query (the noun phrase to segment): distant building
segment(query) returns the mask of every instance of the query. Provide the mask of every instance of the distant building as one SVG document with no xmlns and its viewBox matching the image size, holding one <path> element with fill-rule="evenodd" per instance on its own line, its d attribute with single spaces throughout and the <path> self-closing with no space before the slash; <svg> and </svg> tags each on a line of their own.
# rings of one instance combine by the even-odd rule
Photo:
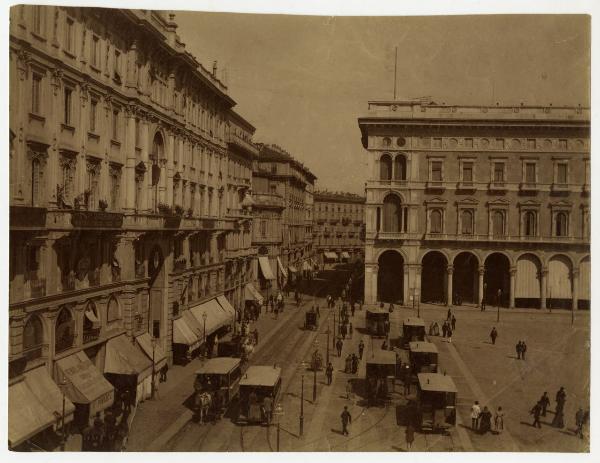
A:
<svg viewBox="0 0 600 463">
<path fill-rule="evenodd" d="M 253 174 L 253 189 L 256 199 L 255 211 L 256 215 L 253 242 L 257 248 L 259 263 L 259 278 L 261 289 L 282 288 L 288 283 L 294 283 L 305 271 L 312 271 L 314 267 L 312 237 L 312 194 L 316 177 L 302 164 L 281 148 L 275 145 L 259 144 L 260 150 Z"/>
<path fill-rule="evenodd" d="M 369 112 L 358 120 L 368 161 L 368 181 L 366 187 L 366 236 L 365 299 L 368 303 L 399 301 L 410 304 L 414 296 L 425 302 L 480 304 L 483 299 L 489 304 L 513 307 L 542 307 L 589 308 L 590 299 L 590 110 L 582 107 L 472 106 L 446 106 L 427 101 L 369 101 Z"/>
<path fill-rule="evenodd" d="M 314 223 L 313 238 L 316 254 L 321 265 L 336 262 L 353 262 L 364 258 L 364 210 L 365 198 L 355 194 L 325 191 L 316 191 L 314 195 Z"/>
</svg>

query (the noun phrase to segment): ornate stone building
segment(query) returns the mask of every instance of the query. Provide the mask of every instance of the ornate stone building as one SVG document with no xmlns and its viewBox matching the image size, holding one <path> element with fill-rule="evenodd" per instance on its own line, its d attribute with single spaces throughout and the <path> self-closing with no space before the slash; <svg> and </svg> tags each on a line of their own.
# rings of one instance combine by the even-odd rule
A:
<svg viewBox="0 0 600 463">
<path fill-rule="evenodd" d="M 253 189 L 256 199 L 253 241 L 257 248 L 260 267 L 259 280 L 262 289 L 281 287 L 288 281 L 293 281 L 299 276 L 299 272 L 312 270 L 314 266 L 312 241 L 313 193 L 315 177 L 306 167 L 281 148 L 275 145 L 259 144 L 260 153 L 253 174 Z"/>
<path fill-rule="evenodd" d="M 365 198 L 351 193 L 330 192 L 326 191 L 316 191 L 314 195 L 314 219 L 313 244 L 320 263 L 343 261 L 355 261 L 364 257 L 364 210 Z"/>
<path fill-rule="evenodd" d="M 199 64 L 177 36 L 174 15 L 156 11 L 42 6 L 18 6 L 11 8 L 10 37 L 10 351 L 11 377 L 17 378 L 43 364 L 56 381 L 60 362 L 82 355 L 87 367 L 106 373 L 119 369 L 108 363 L 112 340 L 126 336 L 148 351 L 152 336 L 157 361 L 172 360 L 174 345 L 192 351 L 210 335 L 231 325 L 244 300 L 243 286 L 252 280 L 251 201 L 248 195 L 256 150 L 250 142 L 252 127 L 231 110 L 235 104 L 218 78 Z M 110 405 L 113 396 L 105 395 L 94 402 L 94 410 Z M 148 375 L 140 371 L 138 379 Z"/>
<path fill-rule="evenodd" d="M 414 296 L 425 302 L 456 302 L 478 304 L 485 298 L 487 303 L 513 307 L 542 307 L 588 308 L 590 298 L 590 110 L 582 107 L 487 107 L 438 105 L 430 101 L 384 101 L 369 103 L 369 112 L 358 120 L 368 160 L 369 181 L 366 186 L 366 246 L 365 297 L 367 302 L 402 301 L 409 305 Z"/>
</svg>

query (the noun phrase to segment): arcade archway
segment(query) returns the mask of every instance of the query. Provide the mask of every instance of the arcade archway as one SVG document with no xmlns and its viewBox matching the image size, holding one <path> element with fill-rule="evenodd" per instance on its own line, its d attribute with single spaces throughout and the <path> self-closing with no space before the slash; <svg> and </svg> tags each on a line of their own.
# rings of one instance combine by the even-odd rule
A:
<svg viewBox="0 0 600 463">
<path fill-rule="evenodd" d="M 404 259 L 398 252 L 389 250 L 382 253 L 378 260 L 379 265 L 377 286 L 378 292 L 378 301 L 389 303 L 402 303 L 404 299 L 403 289 L 404 273 Z"/>
<path fill-rule="evenodd" d="M 425 303 L 446 303 L 447 273 L 448 262 L 444 254 L 438 251 L 430 251 L 422 258 L 421 283 L 421 301 Z"/>
<path fill-rule="evenodd" d="M 495 305 L 499 304 L 504 307 L 508 307 L 510 299 L 510 264 L 509 260 L 504 254 L 498 253 L 492 253 L 485 259 L 484 288 L 484 292 L 487 305 Z"/>
<path fill-rule="evenodd" d="M 478 260 L 476 256 L 469 252 L 462 252 L 455 257 L 453 264 L 453 284 L 452 288 L 454 293 L 455 303 L 463 303 L 476 304 L 479 302 L 478 287 Z"/>
</svg>

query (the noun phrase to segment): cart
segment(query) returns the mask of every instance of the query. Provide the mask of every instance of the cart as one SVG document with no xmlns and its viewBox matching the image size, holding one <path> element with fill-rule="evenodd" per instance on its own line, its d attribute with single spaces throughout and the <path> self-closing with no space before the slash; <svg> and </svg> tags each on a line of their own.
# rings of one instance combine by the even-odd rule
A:
<svg viewBox="0 0 600 463">
<path fill-rule="evenodd" d="M 456 424 L 456 402 L 457 390 L 454 382 L 450 376 L 444 375 L 437 373 L 418 373 L 418 380 L 417 389 L 416 412 L 415 416 L 417 428 L 421 430 L 441 431 L 445 432 Z"/>
<path fill-rule="evenodd" d="M 410 342 L 425 341 L 425 323 L 423 319 L 415 317 L 410 317 L 405 319 L 403 323 L 403 330 L 402 335 L 404 348 L 408 348 Z"/>
<path fill-rule="evenodd" d="M 438 350 L 435 344 L 425 341 L 409 342 L 409 355 L 411 368 L 414 374 L 423 373 L 437 373 L 438 369 Z"/>
<path fill-rule="evenodd" d="M 374 337 L 387 337 L 389 330 L 390 323 L 389 322 L 389 312 L 385 310 L 377 308 L 369 308 L 366 312 L 366 327 L 369 334 Z"/>
<path fill-rule="evenodd" d="M 390 399 L 390 394 L 394 391 L 397 359 L 395 352 L 374 348 L 367 354 L 366 363 L 366 371 L 365 375 L 367 399 L 370 406 L 382 402 L 386 402 Z"/>
<path fill-rule="evenodd" d="M 215 417 L 219 417 L 229 406 L 233 399 L 238 395 L 241 372 L 241 362 L 239 358 L 223 357 L 216 357 L 207 360 L 198 371 L 197 369 L 194 385 L 194 389 L 197 396 L 206 393 L 210 395 L 211 408 L 208 412 L 214 414 Z"/>
<path fill-rule="evenodd" d="M 318 322 L 317 324 L 318 317 L 316 311 L 311 310 L 306 312 L 305 317 L 305 329 L 308 330 L 316 330 L 317 328 Z"/>
<path fill-rule="evenodd" d="M 273 408 L 278 400 L 281 387 L 281 368 L 274 366 L 250 366 L 240 381 L 239 398 L 239 408 L 238 412 L 237 423 L 270 424 L 271 416 L 268 409 L 272 412 Z"/>
</svg>

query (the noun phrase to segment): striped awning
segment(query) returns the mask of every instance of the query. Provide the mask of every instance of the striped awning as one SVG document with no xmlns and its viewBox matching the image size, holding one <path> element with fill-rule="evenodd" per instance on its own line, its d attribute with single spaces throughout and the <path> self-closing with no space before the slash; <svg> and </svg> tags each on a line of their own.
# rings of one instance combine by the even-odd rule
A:
<svg viewBox="0 0 600 463">
<path fill-rule="evenodd" d="M 280 259 L 280 257 L 277 257 L 277 260 L 280 273 L 282 273 L 285 279 L 286 278 L 287 280 L 288 276 L 287 271 L 283 265 Z"/>
<path fill-rule="evenodd" d="M 264 278 L 268 280 L 273 280 L 276 278 L 275 277 L 272 270 L 270 265 L 269 258 L 266 256 L 258 256 L 260 268 L 261 270 Z"/>
</svg>

